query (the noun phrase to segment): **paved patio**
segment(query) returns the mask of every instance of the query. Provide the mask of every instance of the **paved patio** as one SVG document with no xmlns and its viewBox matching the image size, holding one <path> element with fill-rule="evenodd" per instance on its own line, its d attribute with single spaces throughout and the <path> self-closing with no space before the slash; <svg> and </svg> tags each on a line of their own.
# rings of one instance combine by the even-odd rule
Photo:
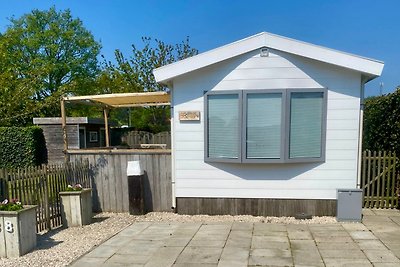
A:
<svg viewBox="0 0 400 267">
<path fill-rule="evenodd" d="M 174 223 L 139 222 L 131 225 L 72 264 L 73 267 L 84 266 L 183 266 L 187 267 L 196 266 L 227 266 L 231 267 L 242 266 L 373 266 L 381 267 L 400 266 L 400 212 L 396 210 L 364 210 L 363 223 L 349 223 L 316 225 L 293 225 L 233 222 L 227 223 Z"/>
</svg>

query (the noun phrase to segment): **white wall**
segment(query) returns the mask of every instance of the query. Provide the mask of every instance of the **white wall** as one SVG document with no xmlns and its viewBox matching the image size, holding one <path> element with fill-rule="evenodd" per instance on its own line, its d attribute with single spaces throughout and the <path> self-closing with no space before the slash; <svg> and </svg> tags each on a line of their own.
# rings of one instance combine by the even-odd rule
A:
<svg viewBox="0 0 400 267">
<path fill-rule="evenodd" d="M 336 199 L 336 188 L 355 188 L 357 181 L 357 161 L 361 73 L 277 51 L 270 51 L 269 57 L 260 57 L 258 50 L 240 56 L 176 78 L 173 82 L 174 130 L 173 147 L 177 197 L 221 197 L 244 198 L 285 198 L 308 199 Z M 204 163 L 204 110 L 203 97 L 204 91 L 217 90 L 276 89 L 299 88 L 321 88 L 328 87 L 326 163 L 253 164 L 211 163 Z M 201 122 L 179 122 L 178 112 L 194 110 L 201 111 Z"/>
</svg>

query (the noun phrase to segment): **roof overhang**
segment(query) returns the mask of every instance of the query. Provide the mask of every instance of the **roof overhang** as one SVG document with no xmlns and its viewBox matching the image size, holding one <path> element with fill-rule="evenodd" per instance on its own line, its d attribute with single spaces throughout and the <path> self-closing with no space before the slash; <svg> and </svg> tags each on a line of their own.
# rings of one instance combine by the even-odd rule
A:
<svg viewBox="0 0 400 267">
<path fill-rule="evenodd" d="M 174 78 L 184 74 L 228 59 L 261 48 L 265 47 L 312 59 L 360 72 L 364 75 L 372 79 L 381 75 L 383 68 L 384 62 L 359 56 L 304 42 L 265 32 L 258 34 L 215 49 L 194 56 L 153 70 L 156 82 L 166 84 Z"/>
<path fill-rule="evenodd" d="M 86 104 L 103 106 L 111 108 L 139 107 L 140 106 L 155 106 L 170 105 L 170 95 L 165 92 L 145 92 L 141 93 L 129 93 L 107 94 L 98 95 L 78 96 L 66 96 L 62 98 L 66 102 Z"/>
<path fill-rule="evenodd" d="M 66 120 L 66 124 L 92 124 L 103 125 L 105 124 L 104 119 L 99 118 L 79 117 L 67 117 Z M 33 118 L 33 124 L 38 125 L 59 125 L 63 122 L 61 117 L 35 117 L 37 118 Z"/>
</svg>

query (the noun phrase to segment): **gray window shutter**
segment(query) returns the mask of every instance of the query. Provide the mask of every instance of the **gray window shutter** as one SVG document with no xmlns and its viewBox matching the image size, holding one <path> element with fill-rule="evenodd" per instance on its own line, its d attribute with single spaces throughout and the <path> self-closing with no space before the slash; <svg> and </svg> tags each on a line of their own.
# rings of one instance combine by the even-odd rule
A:
<svg viewBox="0 0 400 267">
<path fill-rule="evenodd" d="M 218 94 L 214 95 L 209 95 L 208 98 L 208 158 L 217 158 L 238 159 L 239 157 L 239 115 L 239 98 L 238 94 Z"/>
<path fill-rule="evenodd" d="M 323 92 L 293 92 L 290 96 L 290 114 L 289 153 L 289 158 L 321 158 L 322 127 L 323 105 Z"/>
<path fill-rule="evenodd" d="M 247 94 L 246 113 L 247 117 L 246 142 L 246 159 L 279 159 L 281 152 L 281 138 L 282 108 L 282 93 L 253 93 L 251 94 Z"/>
</svg>

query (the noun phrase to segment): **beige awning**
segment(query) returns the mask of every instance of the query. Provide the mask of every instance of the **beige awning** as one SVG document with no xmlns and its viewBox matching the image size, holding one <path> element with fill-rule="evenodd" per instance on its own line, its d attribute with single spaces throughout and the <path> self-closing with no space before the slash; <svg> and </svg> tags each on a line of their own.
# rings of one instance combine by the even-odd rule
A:
<svg viewBox="0 0 400 267">
<path fill-rule="evenodd" d="M 61 111 L 64 145 L 65 161 L 69 162 L 67 150 L 68 146 L 67 131 L 66 127 L 67 123 L 65 107 L 65 103 L 79 103 L 87 105 L 98 105 L 103 107 L 105 130 L 105 135 L 106 147 L 109 147 L 110 143 L 108 121 L 108 113 L 110 108 L 120 108 L 154 106 L 170 105 L 170 95 L 165 92 L 143 92 L 141 93 L 129 93 L 107 94 L 100 95 L 78 96 L 66 96 L 61 99 Z"/>
<path fill-rule="evenodd" d="M 105 94 L 99 95 L 77 96 L 66 96 L 62 99 L 66 102 L 72 102 L 86 104 L 96 104 L 116 108 L 132 107 L 145 106 L 153 106 L 170 105 L 170 95 L 165 92 L 145 92 L 141 93 L 127 93 Z"/>
</svg>

